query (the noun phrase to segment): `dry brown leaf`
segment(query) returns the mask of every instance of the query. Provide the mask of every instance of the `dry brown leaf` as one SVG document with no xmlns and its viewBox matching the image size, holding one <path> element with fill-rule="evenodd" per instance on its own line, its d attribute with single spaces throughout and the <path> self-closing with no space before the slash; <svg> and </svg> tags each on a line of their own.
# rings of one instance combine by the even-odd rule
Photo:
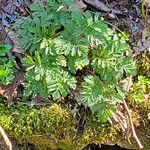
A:
<svg viewBox="0 0 150 150">
<path fill-rule="evenodd" d="M 6 34 L 6 33 L 3 27 L 0 25 L 0 44 L 3 44 L 5 42 Z"/>
<path fill-rule="evenodd" d="M 21 53 L 21 54 L 24 54 L 24 50 L 21 47 L 19 43 L 19 40 L 15 33 L 14 33 L 14 31 L 9 31 L 7 35 L 9 38 L 7 38 L 7 41 L 10 44 L 14 47 L 12 48 L 12 52 L 15 52 L 15 53 Z M 11 43 L 12 42 L 12 43 Z M 13 45 L 12 44 L 13 44 Z"/>
<path fill-rule="evenodd" d="M 18 88 L 22 83 L 23 85 L 25 78 L 24 79 L 24 74 L 23 72 L 20 72 L 16 73 L 16 75 L 13 81 L 11 81 L 13 82 L 7 85 L 0 84 L 0 96 L 4 97 L 9 101 L 7 102 L 11 104 L 12 103 L 13 103 L 14 98 L 17 96 L 18 92 Z"/>
<path fill-rule="evenodd" d="M 135 55 L 137 55 L 141 52 L 146 50 L 150 50 L 150 38 L 149 34 L 147 30 L 147 28 L 144 28 L 143 32 L 142 30 L 142 36 L 136 43 L 133 49 L 134 49 L 135 53 Z"/>
<path fill-rule="evenodd" d="M 88 6 L 83 3 L 83 0 L 74 0 L 74 2 L 70 7 L 69 9 L 74 10 L 85 10 L 87 7 Z"/>
</svg>

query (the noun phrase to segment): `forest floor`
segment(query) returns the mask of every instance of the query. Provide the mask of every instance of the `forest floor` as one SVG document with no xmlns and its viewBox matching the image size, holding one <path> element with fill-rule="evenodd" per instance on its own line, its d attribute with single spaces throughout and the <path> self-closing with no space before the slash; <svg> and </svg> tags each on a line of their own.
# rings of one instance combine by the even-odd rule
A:
<svg viewBox="0 0 150 150">
<path fill-rule="evenodd" d="M 100 12 L 102 17 L 105 19 L 109 26 L 118 32 L 122 31 L 129 33 L 131 37 L 129 43 L 133 51 L 133 57 L 135 57 L 144 51 L 150 50 L 150 38 L 149 34 L 150 30 L 150 1 L 145 1 L 143 5 L 143 0 L 99 0 L 75 0 L 74 4 L 70 7 L 73 9 L 78 9 L 82 11 L 89 10 L 93 12 Z M 24 55 L 24 50 L 20 46 L 17 37 L 12 29 L 13 24 L 21 18 L 27 16 L 33 15 L 29 8 L 29 5 L 34 2 L 44 3 L 44 0 L 0 0 L 0 44 L 7 43 L 12 45 L 11 54 L 15 57 L 16 61 L 16 67 L 18 71 L 14 80 L 11 84 L 6 86 L 0 85 L 0 95 L 6 98 L 10 101 L 17 101 L 17 95 L 20 93 L 19 88 L 24 79 L 23 78 L 22 72 L 19 72 L 20 68 L 20 62 Z M 17 89 L 17 94 L 16 92 Z"/>
</svg>

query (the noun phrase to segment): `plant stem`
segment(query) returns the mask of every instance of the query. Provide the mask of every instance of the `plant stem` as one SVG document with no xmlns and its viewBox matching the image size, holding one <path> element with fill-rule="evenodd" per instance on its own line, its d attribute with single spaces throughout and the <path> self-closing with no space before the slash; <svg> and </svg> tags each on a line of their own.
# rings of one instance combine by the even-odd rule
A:
<svg viewBox="0 0 150 150">
<path fill-rule="evenodd" d="M 130 111 L 126 102 L 124 98 L 123 103 L 124 105 L 128 115 L 130 124 L 131 125 L 132 135 L 135 140 L 137 143 L 140 149 L 144 148 L 143 147 L 143 146 L 140 141 L 136 133 L 132 119 L 132 117 Z M 128 83 L 126 91 L 126 93 L 128 93 L 130 89 L 132 80 L 132 77 L 129 77 Z"/>
<path fill-rule="evenodd" d="M 12 150 L 12 145 L 8 137 L 2 127 L 0 125 L 0 132 L 4 139 L 6 143 L 9 148 L 9 150 Z"/>
</svg>

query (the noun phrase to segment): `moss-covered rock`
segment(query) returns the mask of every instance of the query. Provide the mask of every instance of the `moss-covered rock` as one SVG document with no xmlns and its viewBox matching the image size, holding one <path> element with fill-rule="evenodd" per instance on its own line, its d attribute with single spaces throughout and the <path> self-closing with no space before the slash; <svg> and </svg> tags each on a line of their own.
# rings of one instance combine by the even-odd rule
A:
<svg viewBox="0 0 150 150">
<path fill-rule="evenodd" d="M 9 107 L 5 104 L 1 102 L 0 105 L 0 123 L 2 127 L 6 130 L 10 137 L 17 139 L 20 143 L 24 143 L 28 142 L 35 145 L 39 149 L 56 149 L 71 150 L 69 149 L 77 150 L 81 149 L 87 145 L 91 143 L 107 143 L 111 140 L 114 140 L 117 133 L 115 129 L 111 127 L 90 121 L 86 125 L 84 130 L 82 134 L 77 133 L 76 121 L 73 116 L 73 115 L 69 109 L 56 104 L 49 106 L 41 108 L 32 108 L 28 106 L 23 105 L 11 106 Z"/>
<path fill-rule="evenodd" d="M 110 125 L 94 122 L 89 117 L 87 122 L 82 133 L 82 134 L 77 131 L 78 129 L 76 121 L 70 109 L 66 107 L 56 104 L 52 104 L 51 106 L 47 106 L 42 108 L 32 108 L 26 105 L 8 106 L 1 101 L 0 104 L 0 124 L 5 130 L 11 138 L 15 138 L 19 143 L 24 145 L 24 150 L 29 149 L 26 147 L 27 143 L 33 144 L 37 149 L 42 150 L 47 150 L 51 149 L 54 150 L 58 149 L 67 150 L 79 150 L 85 147 L 89 144 L 95 143 L 96 144 L 116 144 L 119 140 L 119 144 L 124 142 L 119 139 L 123 139 L 123 134 L 118 132 L 115 127 L 110 127 Z M 127 143 L 125 147 L 128 147 Z"/>
</svg>

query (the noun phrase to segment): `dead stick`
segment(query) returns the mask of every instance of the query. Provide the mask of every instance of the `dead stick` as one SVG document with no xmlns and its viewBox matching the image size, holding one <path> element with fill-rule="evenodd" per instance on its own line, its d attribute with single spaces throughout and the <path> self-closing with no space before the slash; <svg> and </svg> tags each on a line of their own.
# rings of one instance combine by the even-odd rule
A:
<svg viewBox="0 0 150 150">
<path fill-rule="evenodd" d="M 0 125 L 0 132 L 4 139 L 6 143 L 6 144 L 9 148 L 9 150 L 12 150 L 12 145 L 8 137 L 2 127 Z"/>
<path fill-rule="evenodd" d="M 111 9 L 105 4 L 102 2 L 98 0 L 83 0 L 85 3 L 101 11 L 107 12 L 110 13 L 112 11 L 114 14 L 123 15 L 123 12 L 119 11 L 120 10 Z"/>
<path fill-rule="evenodd" d="M 128 115 L 130 124 L 131 125 L 132 135 L 133 137 L 136 141 L 140 149 L 144 148 L 143 147 L 143 146 L 140 141 L 138 137 L 137 136 L 134 126 L 132 119 L 132 117 L 130 111 L 126 102 L 124 98 L 123 103 L 124 105 Z M 129 77 L 128 83 L 126 91 L 126 93 L 128 93 L 131 86 L 132 78 L 133 77 Z"/>
</svg>

